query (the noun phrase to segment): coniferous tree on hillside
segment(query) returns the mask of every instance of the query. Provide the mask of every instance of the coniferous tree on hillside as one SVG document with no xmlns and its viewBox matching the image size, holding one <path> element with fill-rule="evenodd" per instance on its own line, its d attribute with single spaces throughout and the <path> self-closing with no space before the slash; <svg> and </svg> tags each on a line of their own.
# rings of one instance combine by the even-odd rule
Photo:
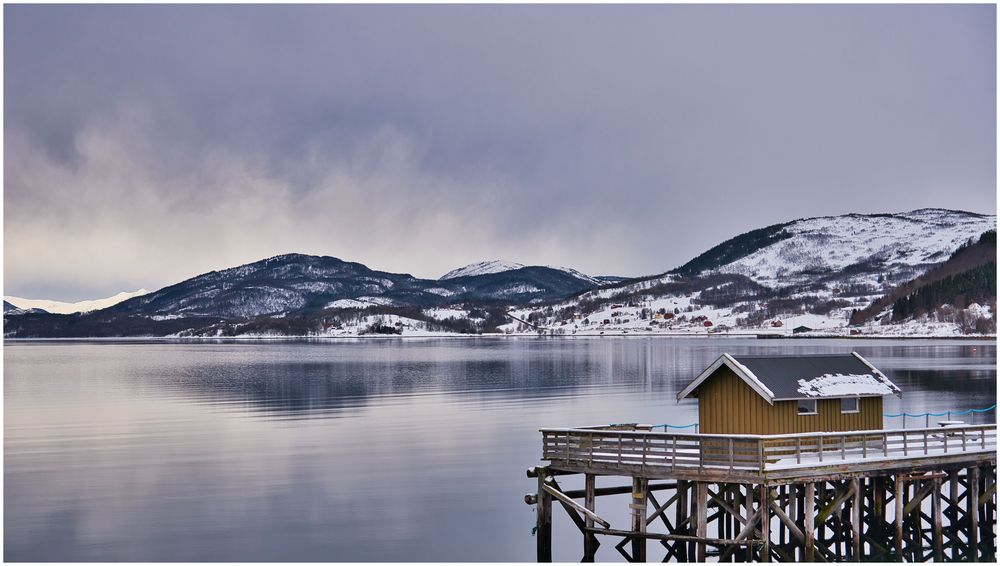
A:
<svg viewBox="0 0 1000 566">
<path fill-rule="evenodd" d="M 942 305 L 948 304 L 960 309 L 974 302 L 978 303 L 995 300 L 996 284 L 996 263 L 993 262 L 950 276 L 940 281 L 923 286 L 912 293 L 896 300 L 892 308 L 892 321 L 899 321 L 929 312 Z"/>
</svg>

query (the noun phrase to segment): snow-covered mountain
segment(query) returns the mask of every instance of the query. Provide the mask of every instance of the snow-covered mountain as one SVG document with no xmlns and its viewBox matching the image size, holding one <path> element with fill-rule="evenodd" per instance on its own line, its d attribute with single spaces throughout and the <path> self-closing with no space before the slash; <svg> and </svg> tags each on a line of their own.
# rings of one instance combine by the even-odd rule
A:
<svg viewBox="0 0 1000 566">
<path fill-rule="evenodd" d="M 940 209 L 923 209 L 899 214 L 858 214 L 802 219 L 754 230 L 724 241 L 683 265 L 660 275 L 610 282 L 571 269 L 524 265 L 496 260 L 465 266 L 435 280 L 373 270 L 364 265 L 330 257 L 289 254 L 210 273 L 85 314 L 65 316 L 19 310 L 16 316 L 5 317 L 5 334 L 10 337 L 85 336 L 293 334 L 349 335 L 364 333 L 501 331 L 511 333 L 697 333 L 735 331 L 757 334 L 803 332 L 821 333 L 944 334 L 995 327 L 995 294 L 977 296 L 978 303 L 943 310 L 934 320 L 906 319 L 907 326 L 884 326 L 887 319 L 882 306 L 868 319 L 879 328 L 847 329 L 851 314 L 871 306 L 876 299 L 949 260 L 961 246 L 996 228 L 996 216 Z M 19 304 L 17 298 L 7 299 L 17 307 L 53 308 L 53 304 Z"/>
<path fill-rule="evenodd" d="M 536 326 L 570 332 L 716 332 L 721 329 L 749 331 L 754 333 L 812 331 L 846 334 L 851 312 L 869 305 L 890 290 L 945 262 L 959 247 L 996 227 L 996 216 L 941 209 L 922 209 L 898 214 L 853 214 L 803 219 L 751 231 L 725 241 L 678 268 L 661 275 L 604 286 L 550 307 L 520 309 L 513 315 Z M 505 330 L 535 332 L 535 327 L 514 321 Z M 958 332 L 957 327 L 931 329 L 935 334 Z M 978 317 L 991 310 L 980 305 L 973 309 Z M 889 329 L 873 328 L 870 333 L 886 333 Z"/>
<path fill-rule="evenodd" d="M 483 275 L 497 273 L 519 269 L 527 266 L 523 264 L 496 259 L 497 260 L 488 260 L 467 265 L 450 271 L 438 279 L 443 280 L 461 277 Z"/>
<path fill-rule="evenodd" d="M 80 301 L 76 302 L 69 302 L 41 299 L 29 299 L 12 296 L 5 296 L 4 300 L 22 311 L 30 311 L 34 309 L 39 309 L 48 313 L 59 314 L 68 314 L 94 311 L 110 307 L 128 299 L 150 293 L 145 288 L 130 292 L 122 292 L 106 298 Z"/>
<path fill-rule="evenodd" d="M 996 217 L 942 209 L 921 209 L 906 213 L 870 215 L 855 214 L 804 219 L 773 227 L 767 244 L 729 262 L 702 270 L 744 275 L 763 285 L 774 288 L 834 279 L 852 284 L 878 285 L 887 279 L 897 282 L 909 280 L 931 265 L 945 261 L 951 252 L 970 239 L 996 227 Z"/>
<path fill-rule="evenodd" d="M 470 308 L 498 309 L 503 305 L 520 305 L 562 298 L 597 287 L 597 283 L 565 270 L 531 266 L 510 270 L 436 280 L 419 279 L 411 275 L 376 271 L 362 264 L 325 256 L 286 254 L 224 270 L 210 272 L 73 319 L 48 315 L 7 318 L 7 336 L 140 335 L 160 335 L 191 331 L 212 331 L 222 326 L 230 330 L 234 325 L 281 326 L 281 331 L 313 329 L 339 317 L 354 315 L 365 309 L 406 311 L 410 315 L 427 308 L 466 305 Z M 281 319 L 285 320 L 281 325 L 272 322 Z M 343 315 L 346 310 L 355 314 Z"/>
<path fill-rule="evenodd" d="M 467 265 L 453 270 L 440 277 L 441 281 L 460 278 L 503 273 L 523 269 L 529 267 L 540 268 L 563 272 L 594 286 L 600 286 L 606 282 L 571 268 L 556 266 L 529 266 L 518 263 L 497 259 L 495 260 L 488 260 Z"/>
</svg>

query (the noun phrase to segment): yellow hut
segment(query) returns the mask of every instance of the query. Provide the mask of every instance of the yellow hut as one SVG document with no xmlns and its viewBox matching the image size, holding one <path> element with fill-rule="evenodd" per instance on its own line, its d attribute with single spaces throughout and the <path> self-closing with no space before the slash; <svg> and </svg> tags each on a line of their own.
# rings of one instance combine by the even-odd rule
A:
<svg viewBox="0 0 1000 566">
<path fill-rule="evenodd" d="M 901 395 L 900 389 L 881 372 L 856 352 L 845 355 L 823 355 L 771 357 L 722 355 L 677 394 L 678 401 L 690 396 L 699 398 L 699 432 L 703 434 L 785 434 L 811 432 L 828 432 L 883 429 L 883 395 Z"/>
</svg>

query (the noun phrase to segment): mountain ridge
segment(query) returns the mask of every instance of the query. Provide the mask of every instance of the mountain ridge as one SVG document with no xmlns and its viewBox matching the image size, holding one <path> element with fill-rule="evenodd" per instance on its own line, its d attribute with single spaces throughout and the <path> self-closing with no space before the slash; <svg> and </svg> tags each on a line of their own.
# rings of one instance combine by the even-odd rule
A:
<svg viewBox="0 0 1000 566">
<path fill-rule="evenodd" d="M 99 310 L 109 307 L 131 298 L 149 293 L 146 289 L 142 288 L 131 292 L 120 292 L 110 297 L 70 302 L 42 299 L 29 299 L 9 295 L 4 297 L 4 301 L 19 309 L 27 311 L 34 309 L 39 309 L 51 314 L 69 314 Z"/>
<path fill-rule="evenodd" d="M 903 213 L 838 215 L 804 218 L 752 230 L 728 239 L 669 272 L 615 282 L 567 269 L 490 260 L 455 269 L 438 279 L 423 279 L 407 274 L 378 271 L 363 264 L 329 256 L 290 253 L 203 274 L 86 315 L 53 315 L 29 313 L 6 317 L 8 336 L 165 335 L 237 335 L 256 332 L 322 334 L 341 330 L 348 334 L 392 330 L 386 319 L 403 328 L 436 328 L 451 332 L 533 332 L 540 328 L 598 332 L 590 318 L 602 323 L 600 332 L 650 330 L 702 332 L 724 329 L 767 329 L 770 324 L 786 321 L 846 329 L 848 312 L 866 306 L 891 287 L 910 280 L 947 260 L 963 243 L 996 226 L 996 216 L 928 207 Z M 508 320 L 530 321 L 530 330 Z M 639 309 L 622 316 L 624 305 Z"/>
</svg>

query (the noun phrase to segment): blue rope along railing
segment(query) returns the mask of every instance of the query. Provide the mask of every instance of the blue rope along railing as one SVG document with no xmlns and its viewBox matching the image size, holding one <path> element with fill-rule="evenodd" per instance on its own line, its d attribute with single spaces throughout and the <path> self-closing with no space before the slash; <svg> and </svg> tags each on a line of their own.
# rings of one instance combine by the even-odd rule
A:
<svg viewBox="0 0 1000 566">
<path fill-rule="evenodd" d="M 884 417 L 888 418 L 905 417 L 922 417 L 959 416 L 974 413 L 985 413 L 996 409 L 997 405 L 993 404 L 992 406 L 981 409 L 969 409 L 962 411 L 949 411 L 934 413 L 930 412 L 915 414 L 904 412 L 893 414 L 884 413 Z"/>
<path fill-rule="evenodd" d="M 652 425 L 652 428 L 656 428 L 663 427 L 665 432 L 668 428 L 681 429 L 685 429 L 699 426 L 698 423 L 692 423 L 687 425 L 680 425 L 662 424 Z"/>
</svg>

